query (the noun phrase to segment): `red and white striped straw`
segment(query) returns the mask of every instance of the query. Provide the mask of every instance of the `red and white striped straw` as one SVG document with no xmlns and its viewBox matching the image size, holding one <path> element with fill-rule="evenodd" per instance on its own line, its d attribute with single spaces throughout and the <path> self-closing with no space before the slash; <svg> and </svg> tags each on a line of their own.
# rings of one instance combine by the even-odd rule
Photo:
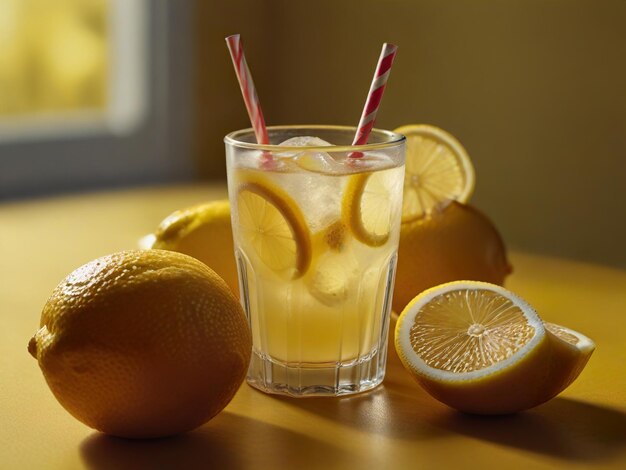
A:
<svg viewBox="0 0 626 470">
<path fill-rule="evenodd" d="M 384 43 L 366 101 L 352 145 L 363 145 L 367 143 L 370 134 L 375 122 L 376 114 L 380 105 L 385 88 L 397 50 L 397 46 L 389 43 Z M 353 152 L 350 157 L 355 158 L 359 158 L 364 155 L 360 152 Z"/>
<path fill-rule="evenodd" d="M 231 55 L 236 74 L 242 93 L 249 117 L 258 143 L 261 144 L 269 144 L 269 140 L 263 115 L 249 68 L 246 61 L 239 34 L 235 34 L 227 37 L 226 42 Z"/>
</svg>

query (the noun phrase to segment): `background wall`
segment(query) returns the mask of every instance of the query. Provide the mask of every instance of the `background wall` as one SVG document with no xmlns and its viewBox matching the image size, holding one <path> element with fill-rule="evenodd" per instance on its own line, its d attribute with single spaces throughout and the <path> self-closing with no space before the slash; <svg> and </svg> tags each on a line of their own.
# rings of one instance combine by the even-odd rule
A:
<svg viewBox="0 0 626 470">
<path fill-rule="evenodd" d="M 510 247 L 626 267 L 626 131 L 626 2 L 619 0 L 349 0 L 283 0 L 212 2 L 197 0 L 196 85 L 196 164 L 199 174 L 207 178 L 224 177 L 223 134 L 249 124 L 223 39 L 227 34 L 241 33 L 268 124 L 303 123 L 357 124 L 382 41 L 393 42 L 400 47 L 376 126 L 391 129 L 407 123 L 431 123 L 452 132 L 465 145 L 477 168 L 477 186 L 473 202 L 493 219 Z"/>
</svg>

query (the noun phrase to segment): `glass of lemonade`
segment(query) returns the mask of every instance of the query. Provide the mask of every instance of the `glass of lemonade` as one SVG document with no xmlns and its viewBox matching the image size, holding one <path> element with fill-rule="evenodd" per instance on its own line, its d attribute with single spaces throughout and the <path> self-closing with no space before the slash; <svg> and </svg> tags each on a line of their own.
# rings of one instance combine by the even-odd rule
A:
<svg viewBox="0 0 626 470">
<path fill-rule="evenodd" d="M 252 129 L 233 132 L 225 137 L 230 205 L 242 303 L 252 329 L 253 353 L 247 379 L 249 384 L 265 392 L 299 396 L 344 395 L 369 390 L 382 382 L 385 372 L 388 329 L 401 217 L 405 150 L 405 137 L 391 132 L 373 129 L 367 145 L 351 146 L 357 128 L 337 126 L 268 126 L 270 145 L 257 144 Z"/>
</svg>

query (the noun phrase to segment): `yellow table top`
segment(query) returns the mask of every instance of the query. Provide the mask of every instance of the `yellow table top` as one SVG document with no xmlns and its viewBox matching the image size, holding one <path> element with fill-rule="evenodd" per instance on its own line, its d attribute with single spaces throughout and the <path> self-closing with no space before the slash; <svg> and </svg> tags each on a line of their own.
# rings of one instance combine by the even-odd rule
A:
<svg viewBox="0 0 626 470">
<path fill-rule="evenodd" d="M 586 468 L 626 468 L 626 271 L 520 253 L 510 255 L 515 269 L 506 286 L 528 299 L 545 319 L 577 329 L 596 341 L 597 349 L 580 378 L 559 397 L 531 411 L 512 416 L 490 418 L 462 415 L 434 401 L 411 380 L 391 350 L 385 384 L 369 394 L 340 399 L 285 399 L 262 394 L 244 384 L 230 405 L 208 424 L 188 435 L 152 441 L 129 441 L 98 434 L 74 419 L 56 402 L 34 360 L 25 350 L 29 338 L 36 331 L 42 306 L 57 283 L 73 269 L 95 257 L 135 246 L 138 238 L 154 229 L 158 222 L 172 210 L 203 200 L 226 197 L 224 186 L 183 186 L 130 190 L 0 205 L 0 469 L 71 468 L 345 468 L 363 465 L 372 468 L 478 468 L 498 465 L 504 468 L 557 468 L 565 465 Z"/>
</svg>

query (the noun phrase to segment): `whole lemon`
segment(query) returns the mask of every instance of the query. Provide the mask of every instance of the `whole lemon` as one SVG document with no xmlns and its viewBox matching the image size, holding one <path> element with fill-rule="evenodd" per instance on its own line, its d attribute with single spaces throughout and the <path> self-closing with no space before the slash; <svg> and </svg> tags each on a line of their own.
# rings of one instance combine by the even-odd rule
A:
<svg viewBox="0 0 626 470">
<path fill-rule="evenodd" d="M 393 309 L 400 313 L 414 297 L 423 291 L 437 285 L 457 280 L 477 280 L 502 285 L 506 276 L 512 272 L 512 268 L 507 258 L 505 246 L 501 237 L 497 230 L 488 218 L 478 210 L 468 205 L 452 202 L 444 210 L 436 211 L 414 222 L 402 224 L 399 244 L 397 270 L 393 299 Z"/>
<path fill-rule="evenodd" d="M 224 279 L 235 295 L 239 296 L 237 269 L 234 254 L 229 200 L 219 200 L 200 204 L 178 210 L 174 212 L 164 219 L 156 230 L 152 248 L 176 251 L 192 256 L 205 263 Z"/>
<path fill-rule="evenodd" d="M 56 287 L 43 309 L 39 329 L 29 343 L 29 351 L 38 361 L 47 383 L 58 400 L 74 417 L 91 427 L 112 435 L 133 438 L 152 438 L 180 433 L 196 428 L 216 415 L 229 403 L 244 379 L 251 355 L 251 334 L 241 307 L 223 280 L 207 266 L 194 258 L 175 252 L 160 250 L 137 250 L 117 253 L 94 260 L 77 269 Z"/>
</svg>

